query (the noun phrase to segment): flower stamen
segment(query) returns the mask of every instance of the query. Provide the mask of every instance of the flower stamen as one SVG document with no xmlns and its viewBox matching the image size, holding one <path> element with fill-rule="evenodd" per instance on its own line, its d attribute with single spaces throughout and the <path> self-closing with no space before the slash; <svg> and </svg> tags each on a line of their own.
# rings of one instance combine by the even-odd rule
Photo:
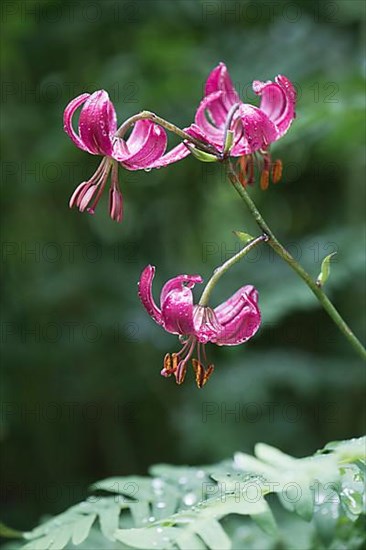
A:
<svg viewBox="0 0 366 550">
<path fill-rule="evenodd" d="M 270 153 L 267 150 L 261 149 L 251 154 L 242 155 L 238 160 L 238 178 L 241 184 L 244 186 L 253 184 L 255 180 L 255 168 L 259 176 L 259 182 L 261 190 L 267 190 L 271 179 L 273 183 L 277 183 L 281 180 L 283 167 L 281 159 L 272 162 Z"/>
<path fill-rule="evenodd" d="M 205 369 L 201 362 L 195 359 L 192 360 L 193 369 L 195 373 L 195 378 L 198 388 L 202 388 L 206 383 L 211 375 L 214 369 L 214 367 L 212 364 L 208 365 L 207 369 Z"/>
<path fill-rule="evenodd" d="M 281 180 L 282 176 L 282 172 L 283 168 L 282 161 L 279 159 L 277 159 L 272 165 L 272 180 L 274 184 L 278 183 Z"/>
</svg>

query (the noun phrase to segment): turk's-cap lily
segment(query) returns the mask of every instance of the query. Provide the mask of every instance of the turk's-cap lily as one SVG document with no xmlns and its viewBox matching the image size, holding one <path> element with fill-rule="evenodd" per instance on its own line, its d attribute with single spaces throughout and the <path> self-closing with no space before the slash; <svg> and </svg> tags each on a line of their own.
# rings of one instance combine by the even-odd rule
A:
<svg viewBox="0 0 366 550">
<path fill-rule="evenodd" d="M 226 156 L 239 157 L 239 178 L 243 185 L 254 183 L 254 176 L 256 166 L 260 176 L 260 185 L 263 190 L 267 188 L 271 177 L 273 182 L 277 183 L 281 178 L 282 172 L 282 164 L 280 160 L 272 161 L 269 151 L 269 145 L 285 135 L 295 117 L 296 91 L 291 81 L 282 75 L 278 75 L 274 82 L 270 81 L 262 82 L 257 80 L 253 81 L 253 90 L 261 99 L 259 107 L 242 102 L 233 84 L 227 69 L 224 63 L 220 63 L 210 74 L 205 84 L 205 95 L 198 108 L 196 113 L 194 126 L 199 128 L 203 133 L 207 142 L 225 153 L 225 145 L 227 141 L 228 132 L 233 132 L 232 144 L 230 150 L 226 152 Z"/>
<path fill-rule="evenodd" d="M 225 144 L 225 134 L 227 118 L 232 108 L 237 106 L 231 121 L 231 129 L 235 129 L 234 142 L 229 154 L 236 157 L 266 149 L 269 144 L 281 138 L 287 131 L 295 117 L 296 92 L 292 84 L 284 75 L 278 75 L 273 82 L 269 81 L 263 82 L 256 80 L 252 83 L 254 92 L 262 98 L 259 108 L 242 102 L 233 84 L 227 69 L 224 63 L 220 63 L 210 74 L 205 85 L 205 94 L 196 112 L 195 123 L 203 132 L 208 142 L 222 150 Z"/>
<path fill-rule="evenodd" d="M 64 110 L 64 129 L 76 146 L 80 149 L 94 155 L 103 156 L 102 160 L 93 176 L 87 181 L 81 183 L 74 192 L 69 203 L 70 207 L 76 206 L 80 211 L 87 211 L 93 214 L 111 173 L 111 183 L 109 197 L 109 212 L 112 219 L 121 222 L 123 214 L 123 203 L 118 181 L 118 163 L 128 170 L 134 170 L 147 169 L 160 157 L 164 154 L 167 144 L 167 136 L 163 128 L 148 120 L 137 120 L 127 140 L 116 136 L 117 128 L 117 119 L 115 109 L 106 91 L 100 90 L 91 94 L 85 93 L 72 100 Z M 77 133 L 72 124 L 76 110 L 81 107 Z"/>
<path fill-rule="evenodd" d="M 204 96 L 196 112 L 194 123 L 185 129 L 186 133 L 213 147 L 222 158 L 230 157 L 239 157 L 239 178 L 243 185 L 254 183 L 255 169 L 259 170 L 261 189 L 267 189 L 270 177 L 275 184 L 281 179 L 282 171 L 282 164 L 280 160 L 272 161 L 269 151 L 269 145 L 285 135 L 295 117 L 296 91 L 289 79 L 282 75 L 278 75 L 274 82 L 270 81 L 262 82 L 257 80 L 253 81 L 253 90 L 261 98 L 260 107 L 242 102 L 233 84 L 225 63 L 220 63 L 209 75 L 204 88 Z M 187 156 L 190 152 L 185 144 L 181 144 L 155 162 L 155 166 L 164 166 Z"/>
<path fill-rule="evenodd" d="M 204 282 L 200 275 L 179 275 L 167 281 L 163 287 L 160 296 L 160 308 L 156 304 L 152 295 L 152 284 L 155 272 L 155 266 L 148 265 L 141 274 L 138 291 L 139 297 L 148 314 L 169 333 L 178 335 L 182 344 L 182 348 L 178 353 L 166 354 L 161 375 L 166 376 L 174 375 L 179 385 L 184 381 L 188 363 L 191 359 L 195 375 L 197 386 L 201 387 L 206 383 L 214 368 L 212 364 L 208 364 L 205 349 L 205 345 L 209 342 L 222 346 L 234 346 L 244 343 L 256 333 L 260 325 L 261 317 L 258 305 L 258 292 L 252 285 L 243 286 L 228 299 L 214 309 L 204 306 L 194 304 L 192 290 L 195 284 Z"/>
</svg>

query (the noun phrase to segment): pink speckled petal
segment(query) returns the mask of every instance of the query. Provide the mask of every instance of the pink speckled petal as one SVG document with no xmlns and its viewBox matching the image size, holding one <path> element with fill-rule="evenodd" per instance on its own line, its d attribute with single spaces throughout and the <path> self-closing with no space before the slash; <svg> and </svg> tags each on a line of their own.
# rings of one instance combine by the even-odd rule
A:
<svg viewBox="0 0 366 550">
<path fill-rule="evenodd" d="M 274 83 L 270 81 L 265 82 L 253 81 L 253 89 L 255 93 L 261 96 L 261 102 L 260 109 L 266 114 L 276 127 L 278 132 L 277 139 L 283 136 L 290 126 L 295 117 L 296 92 L 294 87 L 290 81 L 284 75 L 278 75 Z"/>
<path fill-rule="evenodd" d="M 138 285 L 138 295 L 142 304 L 145 308 L 147 312 L 159 325 L 163 324 L 162 320 L 161 311 L 157 306 L 153 298 L 152 293 L 152 283 L 155 273 L 155 266 L 148 265 L 143 271 L 140 277 Z"/>
<path fill-rule="evenodd" d="M 216 308 L 214 311 L 216 318 L 222 329 L 217 331 L 215 337 L 211 338 L 211 341 L 219 345 L 237 345 L 243 343 L 253 336 L 257 331 L 261 322 L 261 316 L 258 304 L 258 292 L 253 286 L 247 285 L 238 290 L 233 296 Z"/>
<path fill-rule="evenodd" d="M 164 167 L 179 161 L 187 157 L 190 153 L 189 149 L 185 145 L 184 143 L 181 143 L 159 158 L 148 166 L 148 168 L 157 168 Z"/>
<path fill-rule="evenodd" d="M 156 124 L 148 120 L 139 120 L 136 123 L 130 136 L 127 141 L 127 147 L 129 151 L 129 155 L 123 160 L 123 165 L 130 170 L 137 170 L 151 167 L 156 160 L 161 158 L 166 149 L 167 143 L 167 136 L 165 130 Z"/>
<path fill-rule="evenodd" d="M 87 93 L 84 93 L 73 99 L 66 107 L 64 111 L 63 121 L 64 123 L 64 129 L 76 146 L 81 149 L 92 153 L 80 137 L 75 131 L 72 125 L 72 119 L 75 112 L 91 95 Z"/>
<path fill-rule="evenodd" d="M 244 154 L 250 154 L 260 149 L 267 149 L 268 145 L 277 139 L 278 133 L 274 125 L 267 116 L 267 115 L 258 108 L 247 104 L 242 104 L 239 109 L 239 115 L 241 122 L 243 135 L 233 148 L 231 152 L 231 156 L 240 156 Z"/>
<path fill-rule="evenodd" d="M 119 162 L 124 162 L 122 161 L 130 156 L 130 154 L 126 143 L 123 138 L 114 137 L 113 142 L 113 152 L 111 156 L 116 160 Z"/>
<path fill-rule="evenodd" d="M 148 138 L 151 127 L 153 123 L 150 121 L 145 119 L 141 119 L 136 122 L 133 127 L 131 133 L 128 138 L 127 142 L 129 154 L 131 156 L 139 152 L 139 151 L 145 144 Z"/>
<path fill-rule="evenodd" d="M 111 156 L 113 151 L 112 138 L 117 130 L 117 121 L 114 106 L 110 100 L 107 92 L 103 90 L 99 90 L 91 95 L 85 103 L 81 111 L 79 121 L 79 133 L 83 143 L 87 146 L 88 150 L 94 154 L 99 155 Z"/>
<path fill-rule="evenodd" d="M 205 97 L 215 92 L 219 91 L 223 92 L 222 100 L 223 104 L 227 110 L 236 103 L 240 102 L 240 98 L 234 87 L 231 79 L 229 73 L 225 64 L 221 62 L 217 67 L 213 69 L 207 79 L 205 86 Z"/>
<path fill-rule="evenodd" d="M 160 299 L 164 329 L 171 333 L 184 335 L 189 334 L 194 334 L 195 330 L 193 320 L 193 300 L 192 289 L 196 283 L 202 283 L 202 278 L 198 275 L 180 275 L 170 280 L 163 286 Z"/>
<path fill-rule="evenodd" d="M 196 124 L 204 134 L 207 141 L 217 147 L 222 147 L 223 143 L 224 129 L 224 125 L 227 115 L 227 111 L 224 111 L 222 100 L 223 96 L 223 92 L 219 91 L 203 98 L 196 112 L 195 119 Z M 207 117 L 207 112 L 211 114 L 211 115 L 212 121 Z M 216 115 L 216 121 L 212 116 L 213 111 Z"/>
</svg>

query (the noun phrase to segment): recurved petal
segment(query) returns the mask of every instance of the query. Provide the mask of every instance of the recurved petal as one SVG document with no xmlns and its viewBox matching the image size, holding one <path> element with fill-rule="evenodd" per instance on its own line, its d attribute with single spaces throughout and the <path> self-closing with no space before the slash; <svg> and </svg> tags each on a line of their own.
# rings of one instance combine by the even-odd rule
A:
<svg viewBox="0 0 366 550">
<path fill-rule="evenodd" d="M 179 161 L 187 157 L 190 153 L 189 149 L 185 145 L 184 143 L 181 143 L 175 147 L 152 163 L 149 164 L 148 168 L 157 168 L 164 167 L 168 165 Z"/>
<path fill-rule="evenodd" d="M 267 81 L 268 82 L 253 81 L 253 89 L 255 93 L 261 96 L 261 102 L 260 109 L 266 114 L 276 127 L 278 131 L 278 138 L 285 134 L 295 117 L 296 93 L 295 89 L 290 80 L 283 75 L 279 75 L 275 78 L 275 82 Z"/>
<path fill-rule="evenodd" d="M 213 136 L 222 136 L 222 132 L 228 112 L 225 108 L 222 100 L 223 96 L 223 92 L 219 91 L 204 97 L 198 107 L 194 120 L 197 125 L 205 134 L 209 134 L 213 133 Z M 217 114 L 216 118 L 207 116 L 213 112 Z"/>
<path fill-rule="evenodd" d="M 63 121 L 64 123 L 64 129 L 76 146 L 81 149 L 92 153 L 84 143 L 80 137 L 75 131 L 72 125 L 72 119 L 75 112 L 90 96 L 87 92 L 78 96 L 68 103 L 64 111 Z"/>
<path fill-rule="evenodd" d="M 217 307 L 214 311 L 217 320 L 222 328 L 216 332 L 216 336 L 210 340 L 219 345 L 237 345 L 245 342 L 255 334 L 260 326 L 261 316 L 258 304 L 258 292 L 252 285 L 246 285 L 240 289 L 229 299 Z"/>
<path fill-rule="evenodd" d="M 221 62 L 215 69 L 213 69 L 207 79 L 205 86 L 205 97 L 215 92 L 219 91 L 223 92 L 222 101 L 227 110 L 236 103 L 240 102 L 240 98 L 234 87 L 231 79 L 229 73 L 225 64 Z"/>
<path fill-rule="evenodd" d="M 137 170 L 151 167 L 157 159 L 161 158 L 166 149 L 167 143 L 167 136 L 165 130 L 156 124 L 148 120 L 139 120 L 136 123 L 127 141 L 127 147 L 130 154 L 122 161 L 125 166 L 131 170 Z"/>
<path fill-rule="evenodd" d="M 162 308 L 163 303 L 171 291 L 179 291 L 184 288 L 190 289 L 194 288 L 195 284 L 199 284 L 203 282 L 203 278 L 199 275 L 189 275 L 183 274 L 175 277 L 167 281 L 163 287 L 161 292 L 160 299 L 160 304 Z"/>
<path fill-rule="evenodd" d="M 225 121 L 227 117 L 228 112 L 224 106 L 222 98 L 223 96 L 223 92 L 219 91 L 203 98 L 196 112 L 195 119 L 196 124 L 204 134 L 207 141 L 215 146 L 222 147 L 223 144 L 224 128 Z"/>
<path fill-rule="evenodd" d="M 202 283 L 202 278 L 198 275 L 180 275 L 169 280 L 164 286 L 161 293 L 160 300 L 164 328 L 169 332 L 182 335 L 195 333 L 193 318 L 193 298 L 192 289 L 196 283 Z"/>
<path fill-rule="evenodd" d="M 162 325 L 162 318 L 160 309 L 157 306 L 153 298 L 152 293 L 152 283 L 155 273 L 155 266 L 148 265 L 143 271 L 140 277 L 138 285 L 138 295 L 142 304 L 145 308 L 148 314 L 160 325 Z"/>
<path fill-rule="evenodd" d="M 96 154 L 111 156 L 113 152 L 113 148 L 112 139 L 117 129 L 117 121 L 114 106 L 110 100 L 107 92 L 103 90 L 99 90 L 91 95 L 85 103 L 81 111 L 79 121 L 79 133 L 83 142 L 91 153 Z"/>
</svg>

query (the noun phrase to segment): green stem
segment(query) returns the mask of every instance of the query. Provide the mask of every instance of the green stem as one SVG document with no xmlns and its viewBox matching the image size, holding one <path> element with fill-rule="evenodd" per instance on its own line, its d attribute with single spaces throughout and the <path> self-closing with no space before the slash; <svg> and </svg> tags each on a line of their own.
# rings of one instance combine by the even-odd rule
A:
<svg viewBox="0 0 366 550">
<path fill-rule="evenodd" d="M 280 243 L 262 217 L 256 206 L 245 189 L 240 182 L 229 159 L 225 162 L 228 168 L 228 177 L 243 201 L 245 202 L 249 210 L 263 233 L 268 236 L 268 243 L 279 256 L 290 265 L 290 266 L 303 280 L 312 291 L 323 307 L 342 333 L 361 357 L 366 360 L 366 350 L 336 309 L 320 287 L 316 283 L 313 279 L 285 248 Z"/>
<path fill-rule="evenodd" d="M 116 132 L 116 137 L 122 138 L 128 129 L 136 122 L 143 119 L 152 121 L 157 124 L 174 133 L 184 140 L 186 140 L 192 143 L 201 150 L 221 158 L 221 157 L 217 150 L 210 145 L 206 144 L 191 136 L 183 130 L 152 112 L 148 111 L 141 111 L 141 112 L 131 117 L 124 122 Z"/>
<path fill-rule="evenodd" d="M 205 306 L 207 305 L 212 291 L 223 274 L 227 272 L 232 266 L 243 258 L 247 254 L 256 246 L 261 242 L 267 242 L 269 237 L 265 234 L 263 234 L 249 242 L 246 246 L 235 255 L 228 260 L 221 266 L 214 271 L 214 273 L 208 282 L 202 294 L 199 304 L 201 306 Z"/>
</svg>

